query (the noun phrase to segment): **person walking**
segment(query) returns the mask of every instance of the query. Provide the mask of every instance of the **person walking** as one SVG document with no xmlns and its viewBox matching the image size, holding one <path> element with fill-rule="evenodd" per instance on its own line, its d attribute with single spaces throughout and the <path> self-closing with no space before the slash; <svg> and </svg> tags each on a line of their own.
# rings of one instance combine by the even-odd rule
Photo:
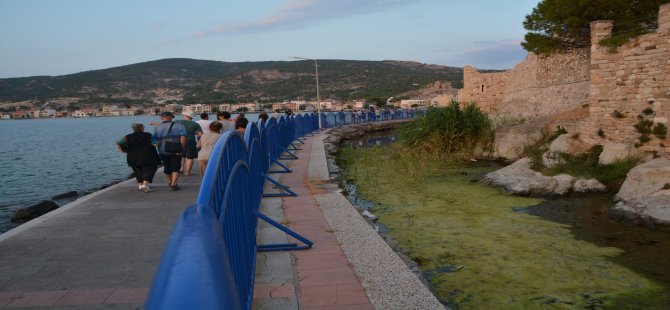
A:
<svg viewBox="0 0 670 310">
<path fill-rule="evenodd" d="M 117 148 L 121 151 L 127 153 L 127 163 L 131 168 L 138 183 L 138 189 L 147 193 L 151 191 L 149 184 L 152 183 L 155 174 L 158 168 L 160 162 L 160 158 L 155 147 L 152 143 L 152 134 L 144 132 L 144 125 L 140 123 L 133 123 L 131 127 L 134 132 L 125 136 L 117 144 Z"/>
<path fill-rule="evenodd" d="M 181 123 L 176 123 L 172 121 L 174 115 L 170 112 L 163 112 L 161 115 L 161 123 L 154 127 L 154 133 L 152 139 L 152 143 L 157 146 L 160 156 L 164 166 L 164 172 L 167 177 L 169 185 L 173 190 L 179 190 L 177 183 L 179 177 L 179 173 L 181 169 L 181 160 L 187 140 L 186 135 L 186 131 L 184 127 Z M 178 148 L 181 144 L 181 149 Z"/>
<path fill-rule="evenodd" d="M 200 114 L 200 120 L 196 121 L 200 126 L 202 130 L 203 135 L 209 132 L 209 125 L 213 122 L 209 120 L 209 116 L 208 114 L 203 112 L 203 113 Z"/>
<path fill-rule="evenodd" d="M 185 176 L 190 176 L 193 165 L 195 160 L 198 156 L 197 146 L 197 142 L 196 135 L 198 139 L 203 133 L 203 131 L 199 124 L 193 121 L 193 112 L 183 112 L 183 120 L 178 120 L 174 123 L 179 123 L 183 125 L 186 131 L 187 140 L 184 151 L 184 155 L 182 158 L 182 169 Z"/>
<path fill-rule="evenodd" d="M 218 118 L 218 120 L 222 125 L 221 133 L 222 131 L 222 133 L 229 130 L 234 130 L 235 128 L 235 122 L 230 119 L 232 115 L 228 112 L 226 111 L 222 111 L 217 114 Z"/>
<path fill-rule="evenodd" d="M 247 126 L 249 122 L 248 119 L 244 118 L 240 118 L 238 117 L 235 123 L 235 131 L 243 135 L 244 136 L 246 129 Z"/>
<path fill-rule="evenodd" d="M 221 123 L 217 122 L 212 122 L 209 128 L 210 132 L 204 133 L 198 143 L 200 150 L 198 154 L 198 162 L 200 167 L 200 171 L 199 173 L 202 178 L 204 176 L 205 170 L 214 146 L 218 140 L 221 136 L 220 132 L 222 127 Z"/>
</svg>

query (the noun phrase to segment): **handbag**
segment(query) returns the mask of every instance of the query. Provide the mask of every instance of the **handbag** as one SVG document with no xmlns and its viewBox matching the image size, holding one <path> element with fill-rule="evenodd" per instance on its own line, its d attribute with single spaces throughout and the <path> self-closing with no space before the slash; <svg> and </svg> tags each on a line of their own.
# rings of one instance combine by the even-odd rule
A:
<svg viewBox="0 0 670 310">
<path fill-rule="evenodd" d="M 170 153 L 183 153 L 183 147 L 181 143 L 180 142 L 176 142 L 166 141 L 165 144 L 164 148 L 165 152 Z M 168 139 L 170 139 L 170 135 L 172 127 L 173 127 L 174 123 L 172 123 L 169 128 L 168 133 L 167 132 Z"/>
</svg>

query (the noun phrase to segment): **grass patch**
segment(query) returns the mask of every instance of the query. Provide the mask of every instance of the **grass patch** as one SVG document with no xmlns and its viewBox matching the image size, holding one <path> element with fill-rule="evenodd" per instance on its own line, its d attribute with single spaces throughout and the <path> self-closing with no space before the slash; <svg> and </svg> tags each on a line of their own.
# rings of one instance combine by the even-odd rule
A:
<svg viewBox="0 0 670 310">
<path fill-rule="evenodd" d="M 599 164 L 599 157 L 602 152 L 603 147 L 599 145 L 590 149 L 587 153 L 579 155 L 571 155 L 563 153 L 556 154 L 559 158 L 560 163 L 552 167 L 547 167 L 542 164 L 542 155 L 546 150 L 546 148 L 535 147 L 530 149 L 528 153 L 531 158 L 531 168 L 546 175 L 568 174 L 577 177 L 588 179 L 595 178 L 607 186 L 612 189 L 618 189 L 624 181 L 627 174 L 631 169 L 641 163 L 643 159 L 642 155 L 630 156 L 618 160 L 611 164 L 605 165 Z"/>
<path fill-rule="evenodd" d="M 494 136 L 491 121 L 479 108 L 474 102 L 462 104 L 453 99 L 447 107 L 431 108 L 422 116 L 400 129 L 400 140 L 409 151 L 425 159 L 450 160 L 462 160 L 472 158 L 478 149 L 491 150 Z"/>
</svg>

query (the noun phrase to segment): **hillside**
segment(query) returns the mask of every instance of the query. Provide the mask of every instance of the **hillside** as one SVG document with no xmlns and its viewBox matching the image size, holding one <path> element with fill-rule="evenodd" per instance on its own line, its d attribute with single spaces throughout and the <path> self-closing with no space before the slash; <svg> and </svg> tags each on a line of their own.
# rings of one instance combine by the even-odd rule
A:
<svg viewBox="0 0 670 310">
<path fill-rule="evenodd" d="M 189 59 L 164 59 L 124 66 L 60 76 L 41 76 L 0 79 L 0 102 L 6 103 L 33 100 L 43 102 L 63 97 L 76 104 L 113 102 L 135 104 L 145 104 L 169 102 L 186 104 L 191 103 L 214 103 L 258 100 L 264 102 L 277 100 L 315 97 L 314 63 L 310 61 L 225 62 Z M 461 68 L 422 64 L 414 62 L 383 61 L 319 60 L 320 89 L 322 98 L 348 99 L 374 97 L 388 97 L 423 88 L 438 80 L 451 81 L 454 87 L 461 87 L 463 73 Z"/>
</svg>

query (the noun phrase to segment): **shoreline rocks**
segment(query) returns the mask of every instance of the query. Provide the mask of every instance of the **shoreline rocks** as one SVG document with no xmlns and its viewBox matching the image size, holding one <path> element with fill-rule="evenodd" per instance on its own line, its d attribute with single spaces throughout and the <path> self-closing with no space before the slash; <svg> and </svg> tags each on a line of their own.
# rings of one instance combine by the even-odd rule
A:
<svg viewBox="0 0 670 310">
<path fill-rule="evenodd" d="M 525 157 L 508 166 L 485 175 L 484 180 L 487 184 L 502 188 L 513 195 L 542 197 L 551 196 L 564 196 L 568 194 L 572 191 L 580 193 L 605 191 L 606 187 L 601 183 L 595 179 L 585 180 L 576 178 L 566 174 L 561 174 L 554 176 L 545 176 L 538 172 L 531 169 L 531 158 Z"/>
<path fill-rule="evenodd" d="M 18 209 L 11 218 L 11 221 L 15 223 L 21 223 L 29 221 L 59 208 L 59 205 L 53 201 L 49 200 L 44 200 L 32 206 Z"/>
<path fill-rule="evenodd" d="M 611 211 L 615 215 L 617 215 L 626 220 L 641 224 L 652 226 L 661 225 L 670 227 L 670 159 L 655 159 L 637 166 L 630 171 L 619 192 L 615 197 L 615 204 Z"/>
</svg>

